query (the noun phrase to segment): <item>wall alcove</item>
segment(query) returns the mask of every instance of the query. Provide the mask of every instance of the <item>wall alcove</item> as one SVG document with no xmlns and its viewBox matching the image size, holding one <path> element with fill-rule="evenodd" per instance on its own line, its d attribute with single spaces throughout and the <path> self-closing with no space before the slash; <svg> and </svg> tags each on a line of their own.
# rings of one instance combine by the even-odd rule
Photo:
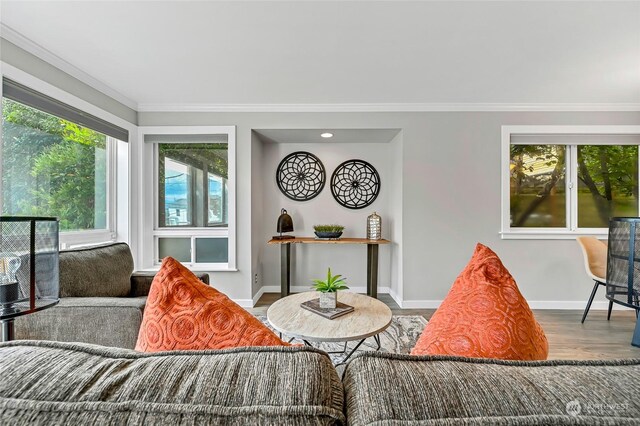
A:
<svg viewBox="0 0 640 426">
<path fill-rule="evenodd" d="M 275 234 L 276 222 L 281 208 L 285 208 L 293 219 L 296 236 L 313 236 L 313 226 L 317 224 L 339 224 L 345 226 L 343 237 L 366 237 L 366 217 L 375 211 L 383 218 L 383 237 L 392 241 L 390 245 L 381 247 L 380 254 L 378 287 L 380 293 L 400 294 L 399 269 L 401 256 L 402 218 L 402 132 L 398 129 L 252 129 L 252 200 L 253 296 L 260 292 L 280 292 L 280 250 L 274 246 L 267 246 L 266 242 Z M 283 194 L 278 187 L 276 180 L 276 169 L 283 158 L 296 151 L 310 152 L 321 160 L 329 178 L 338 165 L 349 159 L 361 159 L 373 165 L 380 175 L 381 185 L 380 193 L 372 204 L 362 209 L 350 209 L 342 206 L 332 197 L 329 179 L 319 195 L 308 201 L 294 201 Z M 366 292 L 366 246 L 338 245 L 298 245 L 292 248 L 293 269 L 291 278 L 292 292 L 309 290 L 312 279 L 324 276 L 328 267 L 346 277 L 352 291 Z M 326 132 L 334 134 L 332 138 L 324 138 L 319 135 Z"/>
</svg>

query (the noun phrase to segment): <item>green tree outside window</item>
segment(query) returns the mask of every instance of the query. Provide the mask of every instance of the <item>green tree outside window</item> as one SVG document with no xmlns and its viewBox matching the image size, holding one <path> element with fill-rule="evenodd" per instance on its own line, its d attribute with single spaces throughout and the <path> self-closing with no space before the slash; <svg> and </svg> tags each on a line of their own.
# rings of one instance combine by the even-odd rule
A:
<svg viewBox="0 0 640 426">
<path fill-rule="evenodd" d="M 106 174 L 106 151 L 107 139 L 105 135 L 3 97 L 2 184 L 2 215 L 30 215 L 53 216 L 60 218 L 60 230 L 75 230 L 106 229 L 107 211 Z"/>
</svg>

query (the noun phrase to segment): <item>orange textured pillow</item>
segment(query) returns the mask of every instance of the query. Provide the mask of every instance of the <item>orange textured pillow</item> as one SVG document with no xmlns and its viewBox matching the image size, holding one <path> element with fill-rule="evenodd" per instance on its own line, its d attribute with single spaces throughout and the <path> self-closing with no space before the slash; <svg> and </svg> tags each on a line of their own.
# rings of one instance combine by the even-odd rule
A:
<svg viewBox="0 0 640 426">
<path fill-rule="evenodd" d="M 548 342 L 545 335 L 524 298 L 519 291 L 516 282 L 494 252 L 483 244 L 477 244 L 475 251 L 469 263 L 454 283 L 448 295 L 429 321 L 411 353 L 413 355 L 453 355 L 469 357 L 517 360 L 545 360 L 548 355 Z"/>
<path fill-rule="evenodd" d="M 189 350 L 220 349 L 247 346 L 288 346 L 255 317 L 231 300 L 226 295 L 203 283 L 190 271 L 173 258 L 168 257 L 163 260 L 161 268 L 152 283 L 146 305 L 135 350 L 145 352 L 154 352 L 176 350 Z"/>
</svg>

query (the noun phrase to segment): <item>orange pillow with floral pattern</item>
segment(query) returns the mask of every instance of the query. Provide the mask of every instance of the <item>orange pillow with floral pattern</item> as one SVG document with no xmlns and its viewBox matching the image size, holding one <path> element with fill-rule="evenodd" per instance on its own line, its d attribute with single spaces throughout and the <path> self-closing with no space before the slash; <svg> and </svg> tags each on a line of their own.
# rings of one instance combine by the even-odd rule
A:
<svg viewBox="0 0 640 426">
<path fill-rule="evenodd" d="M 477 244 L 475 251 L 469 263 L 454 283 L 448 295 L 429 321 L 411 353 L 413 355 L 451 355 L 482 358 L 493 358 L 513 360 L 545 360 L 548 355 L 548 342 L 545 335 L 524 298 L 519 291 L 515 281 L 498 257 L 492 250 L 481 244 Z"/>
<path fill-rule="evenodd" d="M 219 291 L 201 282 L 194 274 L 173 258 L 168 257 L 163 260 L 160 270 L 153 280 L 147 300 L 136 346 L 137 351 L 150 352 L 185 350 L 221 349 L 248 346 L 289 346 L 256 318 Z"/>
</svg>

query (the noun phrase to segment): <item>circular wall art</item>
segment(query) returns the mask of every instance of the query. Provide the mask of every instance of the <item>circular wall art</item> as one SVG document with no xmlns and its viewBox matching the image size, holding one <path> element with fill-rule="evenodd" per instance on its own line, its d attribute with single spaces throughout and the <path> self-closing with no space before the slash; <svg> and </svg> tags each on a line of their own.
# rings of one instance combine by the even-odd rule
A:
<svg viewBox="0 0 640 426">
<path fill-rule="evenodd" d="M 284 195 L 293 200 L 298 201 L 304 201 L 312 199 L 318 195 L 324 187 L 326 178 L 325 168 L 320 160 L 314 155 L 308 152 L 300 151 L 288 155 L 279 163 L 276 173 L 276 181 L 279 188 Z"/>
<path fill-rule="evenodd" d="M 331 179 L 331 191 L 336 201 L 343 206 L 352 209 L 360 209 L 372 204 L 377 197 L 380 191 L 380 178 L 378 173 L 374 167 L 366 161 L 360 160 L 349 160 L 340 164 L 333 173 Z"/>
</svg>

